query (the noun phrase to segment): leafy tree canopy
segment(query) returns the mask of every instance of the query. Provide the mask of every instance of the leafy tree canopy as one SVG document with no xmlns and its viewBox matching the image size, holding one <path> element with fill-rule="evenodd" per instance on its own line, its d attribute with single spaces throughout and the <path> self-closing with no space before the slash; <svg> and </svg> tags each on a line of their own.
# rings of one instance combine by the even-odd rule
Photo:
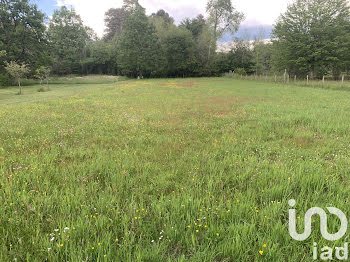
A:
<svg viewBox="0 0 350 262">
<path fill-rule="evenodd" d="M 0 50 L 6 51 L 6 61 L 19 61 L 27 64 L 31 64 L 33 68 L 47 63 L 46 26 L 45 28 L 44 19 L 45 15 L 39 11 L 36 5 L 30 4 L 28 0 L 9 0 L 0 2 Z"/>
<path fill-rule="evenodd" d="M 129 9 L 130 13 L 130 16 L 126 23 L 124 31 L 118 43 L 118 64 L 123 72 L 127 75 L 132 76 L 138 75 L 141 79 L 144 76 L 153 76 L 157 74 L 160 68 L 159 64 L 162 59 L 161 48 L 155 28 L 148 19 L 143 8 L 136 6 L 133 10 Z"/>
<path fill-rule="evenodd" d="M 297 0 L 290 5 L 285 13 L 281 15 L 275 26 L 274 33 L 276 40 L 274 44 L 274 58 L 276 67 L 281 71 L 285 69 L 292 73 L 305 77 L 306 74 L 316 75 L 320 77 L 330 69 L 335 76 L 339 75 L 340 71 L 345 69 L 349 58 L 350 44 L 349 40 L 350 28 L 350 14 L 348 4 L 346 0 Z"/>
<path fill-rule="evenodd" d="M 88 32 L 92 30 L 84 26 L 80 16 L 73 10 L 70 10 L 64 6 L 59 10 L 55 11 L 49 25 L 48 33 L 51 45 L 51 54 L 54 61 L 53 71 L 58 74 L 67 74 L 74 73 L 79 71 L 80 63 L 82 59 L 83 51 L 89 39 L 89 35 Z"/>
</svg>

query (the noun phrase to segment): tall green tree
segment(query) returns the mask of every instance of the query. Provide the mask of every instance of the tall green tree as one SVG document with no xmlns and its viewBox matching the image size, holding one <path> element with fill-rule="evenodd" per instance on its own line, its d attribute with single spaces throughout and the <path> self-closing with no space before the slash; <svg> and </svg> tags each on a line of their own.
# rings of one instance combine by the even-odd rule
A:
<svg viewBox="0 0 350 262">
<path fill-rule="evenodd" d="M 168 36 L 168 32 L 176 28 L 176 25 L 174 24 L 174 20 L 168 13 L 163 10 L 160 10 L 156 12 L 158 13 L 153 13 L 149 18 L 150 22 L 153 24 L 156 29 L 156 32 L 161 42 L 164 41 L 165 37 Z"/>
<path fill-rule="evenodd" d="M 194 47 L 194 53 L 196 65 L 195 71 L 195 75 L 198 76 L 211 75 L 210 62 L 208 56 L 208 52 L 210 45 L 212 34 L 210 26 L 207 22 L 203 15 L 199 15 L 195 18 L 191 19 L 188 18 L 183 20 L 179 26 L 180 28 L 188 30 L 192 34 L 194 41 L 195 46 Z"/>
<path fill-rule="evenodd" d="M 263 40 L 256 39 L 253 43 L 252 55 L 254 73 L 258 75 L 266 74 L 270 72 L 271 70 L 271 59 L 273 46 L 272 43 L 267 42 L 266 44 Z"/>
<path fill-rule="evenodd" d="M 47 58 L 47 44 L 45 31 L 46 31 L 44 20 L 45 15 L 39 11 L 36 5 L 32 4 L 27 0 L 9 0 L 0 2 L 0 50 L 6 50 L 5 61 L 16 61 L 28 64 L 34 69 L 40 66 L 48 63 Z"/>
<path fill-rule="evenodd" d="M 137 9 L 143 10 L 145 13 L 145 9 L 140 5 L 138 0 L 123 0 L 123 6 L 122 8 L 128 12 L 132 12 Z"/>
<path fill-rule="evenodd" d="M 181 27 L 185 28 L 191 32 L 195 40 L 196 40 L 199 38 L 203 31 L 206 25 L 206 21 L 203 15 L 199 15 L 195 18 L 191 19 L 187 18 L 181 22 L 180 27 Z"/>
<path fill-rule="evenodd" d="M 333 73 L 334 77 L 338 77 L 341 71 L 346 69 L 350 48 L 349 36 L 350 32 L 350 12 L 347 0 L 295 0 L 288 8 L 286 12 L 279 17 L 274 30 L 274 39 L 275 37 L 273 58 L 275 67 L 281 71 L 287 69 L 290 74 L 294 74 L 305 77 L 308 74 L 320 77 L 329 71 Z"/>
<path fill-rule="evenodd" d="M 245 41 L 238 39 L 235 40 L 235 45 L 230 51 L 227 55 L 229 68 L 233 71 L 237 72 L 237 69 L 244 69 L 244 72 L 248 73 L 252 73 L 253 71 L 253 64 L 254 66 L 253 57 L 253 52 L 250 45 L 249 41 Z"/>
<path fill-rule="evenodd" d="M 159 10 L 155 13 L 154 13 L 150 16 L 153 18 L 159 18 L 163 20 L 165 24 L 166 25 L 170 25 L 174 24 L 174 20 L 165 10 L 161 9 Z"/>
<path fill-rule="evenodd" d="M 124 30 L 124 26 L 129 15 L 129 13 L 123 8 L 113 8 L 108 10 L 105 14 L 105 22 L 106 28 L 105 33 L 106 31 L 105 37 L 104 35 L 105 40 L 109 41 L 113 39 L 116 36 L 120 36 Z"/>
<path fill-rule="evenodd" d="M 92 41 L 87 44 L 85 52 L 85 56 L 82 63 L 83 65 L 83 74 L 107 74 L 111 75 L 113 74 L 117 74 L 117 70 L 116 59 L 117 57 L 116 44 L 113 40 L 106 42 L 102 40 L 95 40 L 97 41 Z"/>
<path fill-rule="evenodd" d="M 193 37 L 190 31 L 180 28 L 175 28 L 172 30 L 170 30 L 164 40 L 164 44 L 165 54 L 167 61 L 167 70 L 168 76 L 179 77 L 187 76 L 191 76 L 194 74 L 194 70 L 196 66 L 196 62 L 194 53 L 195 45 Z"/>
<path fill-rule="evenodd" d="M 203 28 L 197 39 L 195 39 L 196 46 L 195 51 L 195 56 L 199 64 L 197 70 L 198 76 L 208 76 L 212 75 L 212 66 L 215 56 L 208 56 L 208 49 L 209 51 L 211 45 L 212 33 L 209 25 L 207 23 Z"/>
<path fill-rule="evenodd" d="M 210 46 L 209 44 L 208 56 L 209 58 L 216 50 L 216 44 L 218 39 L 223 36 L 224 33 L 228 32 L 232 33 L 236 33 L 240 25 L 244 18 L 243 13 L 239 12 L 232 4 L 232 0 L 209 0 L 207 4 L 208 22 L 210 25 L 211 33 Z"/>
<path fill-rule="evenodd" d="M 64 6 L 59 10 L 55 11 L 49 25 L 48 33 L 51 45 L 50 47 L 51 55 L 54 61 L 53 68 L 54 73 L 61 74 L 81 73 L 81 63 L 84 56 L 84 49 L 89 39 L 89 29 L 84 25 L 80 16 L 73 10 L 70 10 Z"/>
<path fill-rule="evenodd" d="M 125 30 L 120 38 L 118 42 L 118 65 L 121 70 L 121 72 L 129 76 L 139 76 L 140 78 L 159 75 L 161 69 L 164 65 L 160 66 L 160 63 L 162 63 L 163 55 L 161 52 L 161 46 L 154 26 L 148 19 L 143 8 L 136 6 L 133 10 L 129 9 L 130 13 L 130 16 L 125 25 Z"/>
</svg>

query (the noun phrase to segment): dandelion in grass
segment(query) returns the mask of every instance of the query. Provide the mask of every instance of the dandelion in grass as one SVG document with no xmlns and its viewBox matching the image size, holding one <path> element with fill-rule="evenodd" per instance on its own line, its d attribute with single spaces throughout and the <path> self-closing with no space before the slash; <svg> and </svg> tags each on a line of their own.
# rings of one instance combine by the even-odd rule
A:
<svg viewBox="0 0 350 262">
<path fill-rule="evenodd" d="M 267 246 L 267 244 L 263 244 L 263 247 L 266 248 Z"/>
<path fill-rule="evenodd" d="M 263 255 L 264 251 L 260 250 L 259 251 L 260 255 Z"/>
</svg>

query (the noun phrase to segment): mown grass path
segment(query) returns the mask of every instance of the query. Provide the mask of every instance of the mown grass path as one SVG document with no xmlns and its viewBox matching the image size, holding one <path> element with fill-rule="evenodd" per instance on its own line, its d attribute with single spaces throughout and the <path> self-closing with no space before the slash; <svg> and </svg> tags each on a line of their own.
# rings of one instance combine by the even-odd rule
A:
<svg viewBox="0 0 350 262">
<path fill-rule="evenodd" d="M 25 88 L 23 96 L 15 96 L 16 89 L 0 90 L 0 261 L 100 261 L 312 261 L 312 246 L 315 241 L 321 246 L 341 245 L 350 239 L 348 235 L 335 244 L 322 239 L 316 219 L 312 235 L 306 242 L 295 242 L 288 234 L 288 200 L 294 198 L 297 202 L 296 208 L 301 216 L 298 220 L 298 227 L 302 232 L 304 211 L 314 206 L 336 206 L 349 216 L 350 170 L 350 92 L 308 88 L 219 78 L 206 79 L 125 81 L 117 83 L 70 85 L 53 85 L 51 92 L 37 93 L 37 86 Z M 339 221 L 329 216 L 329 232 L 337 232 Z"/>
</svg>

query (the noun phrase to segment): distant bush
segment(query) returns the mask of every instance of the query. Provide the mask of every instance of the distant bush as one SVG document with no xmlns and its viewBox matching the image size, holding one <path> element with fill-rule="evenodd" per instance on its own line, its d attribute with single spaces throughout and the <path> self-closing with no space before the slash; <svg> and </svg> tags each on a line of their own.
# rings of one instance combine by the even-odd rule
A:
<svg viewBox="0 0 350 262">
<path fill-rule="evenodd" d="M 45 87 L 43 86 L 39 88 L 38 91 L 39 92 L 46 92 L 50 91 L 49 87 Z"/>
<path fill-rule="evenodd" d="M 234 72 L 235 74 L 240 75 L 246 75 L 246 70 L 243 68 L 236 68 Z"/>
</svg>

